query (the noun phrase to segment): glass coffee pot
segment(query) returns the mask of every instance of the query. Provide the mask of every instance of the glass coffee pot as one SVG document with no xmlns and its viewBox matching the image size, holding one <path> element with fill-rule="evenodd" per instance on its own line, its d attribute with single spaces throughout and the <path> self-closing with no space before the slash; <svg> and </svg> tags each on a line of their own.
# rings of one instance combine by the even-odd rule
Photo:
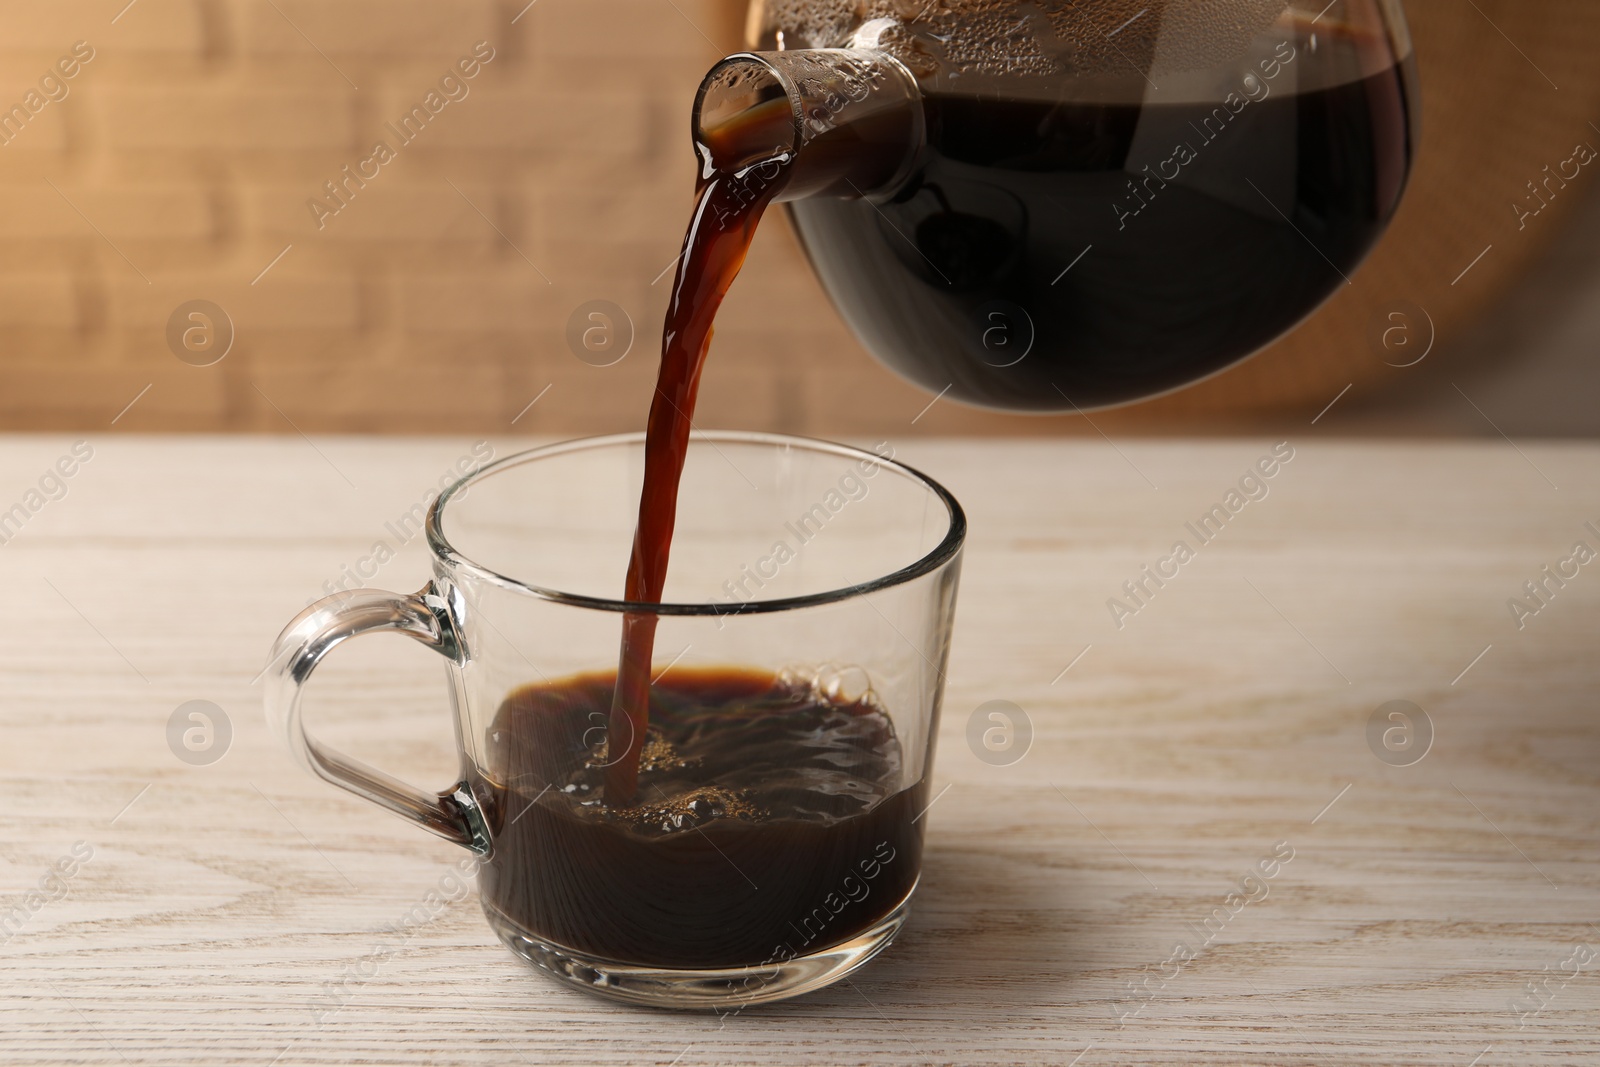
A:
<svg viewBox="0 0 1600 1067">
<path fill-rule="evenodd" d="M 939 0 L 754 0 L 749 21 L 754 51 L 725 58 L 706 76 L 695 105 L 694 130 L 705 167 L 787 158 L 791 175 L 780 199 L 833 304 L 870 352 L 897 373 L 928 390 L 983 407 L 1032 412 L 1070 411 L 1126 403 L 1192 384 L 1256 352 L 1295 327 L 1350 280 L 1397 210 L 1412 165 L 1418 104 L 1411 43 L 1399 0 Z"/>
</svg>

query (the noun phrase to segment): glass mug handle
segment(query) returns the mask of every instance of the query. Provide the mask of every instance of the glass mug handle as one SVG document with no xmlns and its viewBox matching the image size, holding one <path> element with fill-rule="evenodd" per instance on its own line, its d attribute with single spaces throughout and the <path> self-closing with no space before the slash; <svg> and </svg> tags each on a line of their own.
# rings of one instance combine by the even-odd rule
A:
<svg viewBox="0 0 1600 1067">
<path fill-rule="evenodd" d="M 447 604 L 431 583 L 415 594 L 403 595 L 374 589 L 336 594 L 313 603 L 285 628 L 275 643 L 268 670 L 265 703 L 268 721 L 301 763 L 319 777 L 420 824 L 441 837 L 481 854 L 489 852 L 489 835 L 481 810 L 464 782 L 446 792 L 436 794 L 414 787 L 318 742 L 305 729 L 300 706 L 304 685 L 326 653 L 347 639 L 370 633 L 390 631 L 403 633 L 460 665 L 464 656 Z"/>
</svg>

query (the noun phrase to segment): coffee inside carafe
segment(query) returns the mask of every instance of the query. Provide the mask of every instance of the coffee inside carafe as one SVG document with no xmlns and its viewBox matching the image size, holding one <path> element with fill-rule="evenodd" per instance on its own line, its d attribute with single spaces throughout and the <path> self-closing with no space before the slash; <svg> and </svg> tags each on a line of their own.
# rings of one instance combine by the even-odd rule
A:
<svg viewBox="0 0 1600 1067">
<path fill-rule="evenodd" d="M 907 12 L 890 0 L 851 5 L 811 0 L 782 0 L 757 10 L 761 61 L 844 48 L 897 63 L 915 80 L 922 135 L 899 181 L 888 188 L 783 198 L 801 244 L 838 311 L 872 355 L 930 393 L 995 409 L 1065 413 L 1127 403 L 1190 385 L 1270 345 L 1347 286 L 1398 208 L 1412 160 L 1415 99 L 1410 42 L 1396 4 L 1383 0 L 1346 0 L 1307 11 L 1273 0 L 1058 3 L 945 0 Z M 804 79 L 794 79 L 794 100 L 810 103 Z"/>
</svg>

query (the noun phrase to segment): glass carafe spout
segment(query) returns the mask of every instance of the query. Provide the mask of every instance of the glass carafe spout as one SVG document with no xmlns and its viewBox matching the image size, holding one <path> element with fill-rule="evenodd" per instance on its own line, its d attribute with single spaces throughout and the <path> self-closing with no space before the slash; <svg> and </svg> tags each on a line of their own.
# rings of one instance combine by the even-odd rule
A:
<svg viewBox="0 0 1600 1067">
<path fill-rule="evenodd" d="M 922 96 L 913 75 L 890 54 L 870 49 L 850 48 L 739 53 L 723 59 L 707 74 L 697 95 L 693 118 L 695 141 L 705 171 L 732 171 L 778 159 L 788 164 L 789 176 L 779 201 L 819 197 L 876 199 L 890 195 L 910 177 L 926 139 Z"/>
</svg>

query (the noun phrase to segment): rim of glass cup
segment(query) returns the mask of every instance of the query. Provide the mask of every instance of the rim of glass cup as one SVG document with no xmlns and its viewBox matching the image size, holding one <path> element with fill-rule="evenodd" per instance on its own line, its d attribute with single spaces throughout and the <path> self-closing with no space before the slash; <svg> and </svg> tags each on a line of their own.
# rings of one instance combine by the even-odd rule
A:
<svg viewBox="0 0 1600 1067">
<path fill-rule="evenodd" d="M 526 582 L 486 567 L 461 553 L 442 532 L 440 517 L 456 494 L 511 467 L 572 452 L 626 444 L 643 444 L 645 433 L 635 432 L 582 438 L 521 451 L 492 462 L 455 481 L 431 504 L 426 517 L 427 542 L 435 557 L 449 566 L 501 587 L 561 604 L 619 613 L 717 617 L 787 611 L 836 603 L 909 582 L 941 568 L 958 554 L 964 542 L 967 527 L 965 513 L 953 495 L 939 483 L 912 466 L 851 446 L 805 437 L 749 431 L 697 431 L 695 440 L 731 444 L 758 444 L 791 447 L 858 460 L 867 460 L 911 478 L 933 493 L 946 507 L 950 526 L 941 542 L 914 562 L 883 576 L 850 586 L 794 597 L 745 602 L 663 603 L 637 602 L 572 593 Z M 619 560 L 619 575 L 624 566 Z"/>
</svg>

